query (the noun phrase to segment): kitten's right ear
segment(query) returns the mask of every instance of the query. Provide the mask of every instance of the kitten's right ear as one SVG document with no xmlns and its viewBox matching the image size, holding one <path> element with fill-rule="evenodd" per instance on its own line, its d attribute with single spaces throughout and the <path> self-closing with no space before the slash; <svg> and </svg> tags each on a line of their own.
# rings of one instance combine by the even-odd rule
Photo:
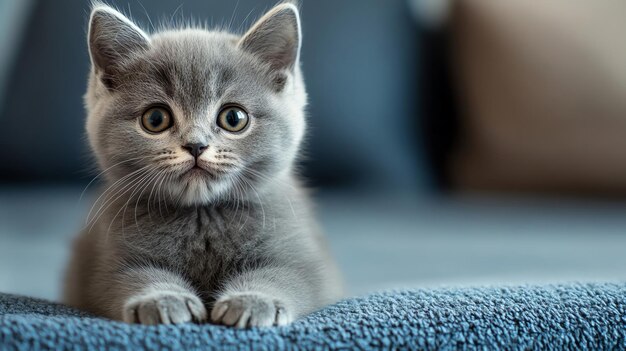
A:
<svg viewBox="0 0 626 351">
<path fill-rule="evenodd" d="M 150 37 L 129 19 L 118 11 L 106 5 L 97 3 L 93 6 L 90 18 L 88 36 L 88 41 L 89 51 L 93 67 L 96 73 L 100 75 L 102 81 L 107 87 L 111 88 L 114 83 L 115 75 L 119 72 L 123 65 L 125 60 L 137 52 L 148 49 L 150 45 Z"/>
<path fill-rule="evenodd" d="M 280 3 L 268 12 L 260 19 L 243 35 L 238 44 L 242 49 L 255 55 L 265 62 L 274 70 L 293 70 L 298 63 L 301 43 L 301 37 L 300 18 L 298 9 L 293 1 Z"/>
</svg>

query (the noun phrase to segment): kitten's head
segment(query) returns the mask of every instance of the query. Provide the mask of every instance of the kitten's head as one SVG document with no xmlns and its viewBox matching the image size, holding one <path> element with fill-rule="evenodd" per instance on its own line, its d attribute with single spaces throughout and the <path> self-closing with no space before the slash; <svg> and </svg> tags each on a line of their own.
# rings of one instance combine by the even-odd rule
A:
<svg viewBox="0 0 626 351">
<path fill-rule="evenodd" d="M 92 67 L 86 99 L 88 112 L 87 131 L 92 148 L 109 181 L 124 185 L 137 192 L 163 192 L 169 197 L 187 205 L 207 203 L 232 196 L 242 196 L 253 187 L 257 190 L 267 183 L 291 171 L 305 128 L 304 110 L 306 95 L 298 63 L 301 39 L 298 9 L 291 3 L 282 3 L 270 10 L 242 36 L 224 32 L 190 28 L 163 31 L 149 35 L 119 12 L 105 5 L 96 4 L 91 14 L 88 39 Z"/>
</svg>

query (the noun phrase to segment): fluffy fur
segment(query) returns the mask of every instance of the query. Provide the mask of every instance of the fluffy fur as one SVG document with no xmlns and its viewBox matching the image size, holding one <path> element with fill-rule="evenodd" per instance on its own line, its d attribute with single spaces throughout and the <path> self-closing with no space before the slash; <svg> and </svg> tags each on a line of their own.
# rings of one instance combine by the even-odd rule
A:
<svg viewBox="0 0 626 351">
<path fill-rule="evenodd" d="M 107 185 L 89 214 L 87 226 L 76 241 L 68 273 L 65 295 L 67 303 L 96 314 L 131 323 L 160 324 L 206 321 L 239 327 L 283 325 L 338 298 L 341 284 L 313 216 L 308 197 L 294 175 L 294 166 L 305 130 L 306 93 L 299 66 L 301 38 L 299 14 L 295 5 L 283 2 L 268 12 L 241 37 L 225 32 L 196 29 L 166 30 L 149 35 L 115 9 L 99 3 L 93 6 L 88 35 L 92 65 L 86 97 L 88 137 Z M 243 131 L 234 134 L 219 127 L 216 120 L 220 110 L 233 103 L 248 111 L 250 123 Z M 150 134 L 140 125 L 143 113 L 153 106 L 164 106 L 172 113 L 173 125 L 162 133 Z M 192 143 L 207 146 L 197 159 L 183 146 Z"/>
</svg>

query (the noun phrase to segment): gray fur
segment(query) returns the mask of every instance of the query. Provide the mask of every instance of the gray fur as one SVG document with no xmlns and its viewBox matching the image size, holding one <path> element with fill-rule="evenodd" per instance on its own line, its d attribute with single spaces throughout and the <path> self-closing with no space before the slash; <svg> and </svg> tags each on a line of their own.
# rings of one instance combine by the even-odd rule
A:
<svg viewBox="0 0 626 351">
<path fill-rule="evenodd" d="M 67 303 L 99 315 L 132 323 L 153 324 L 211 320 L 216 323 L 241 327 L 285 324 L 338 298 L 341 290 L 338 274 L 315 221 L 306 191 L 300 186 L 294 174 L 294 166 L 305 130 L 306 95 L 298 61 L 301 34 L 298 13 L 295 5 L 284 3 L 276 6 L 241 37 L 232 34 L 193 28 L 162 31 L 149 36 L 118 12 L 104 5 L 95 4 L 90 20 L 89 41 L 92 69 L 85 99 L 88 113 L 87 128 L 90 143 L 106 181 L 106 187 L 92 208 L 86 227 L 76 241 L 68 271 L 65 298 Z M 165 105 L 172 111 L 174 123 L 170 130 L 154 135 L 146 133 L 139 124 L 143 112 L 154 104 Z M 240 133 L 230 133 L 217 127 L 216 118 L 223 105 L 234 103 L 242 106 L 250 115 L 250 125 Z M 209 147 L 197 160 L 203 171 L 189 171 L 196 161 L 182 146 L 188 143 L 202 143 Z"/>
</svg>

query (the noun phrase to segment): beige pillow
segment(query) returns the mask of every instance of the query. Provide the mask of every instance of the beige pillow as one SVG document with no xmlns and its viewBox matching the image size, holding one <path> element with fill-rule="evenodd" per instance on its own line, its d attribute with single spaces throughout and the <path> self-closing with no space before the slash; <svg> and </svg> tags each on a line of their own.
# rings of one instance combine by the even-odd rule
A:
<svg viewBox="0 0 626 351">
<path fill-rule="evenodd" d="M 453 183 L 464 189 L 599 192 L 626 194 L 626 0 L 545 0 L 539 1 L 517 0 L 458 0 L 453 4 L 451 16 L 451 30 L 453 37 L 453 66 L 458 78 L 457 90 L 461 99 L 463 136 L 451 162 Z"/>
</svg>

